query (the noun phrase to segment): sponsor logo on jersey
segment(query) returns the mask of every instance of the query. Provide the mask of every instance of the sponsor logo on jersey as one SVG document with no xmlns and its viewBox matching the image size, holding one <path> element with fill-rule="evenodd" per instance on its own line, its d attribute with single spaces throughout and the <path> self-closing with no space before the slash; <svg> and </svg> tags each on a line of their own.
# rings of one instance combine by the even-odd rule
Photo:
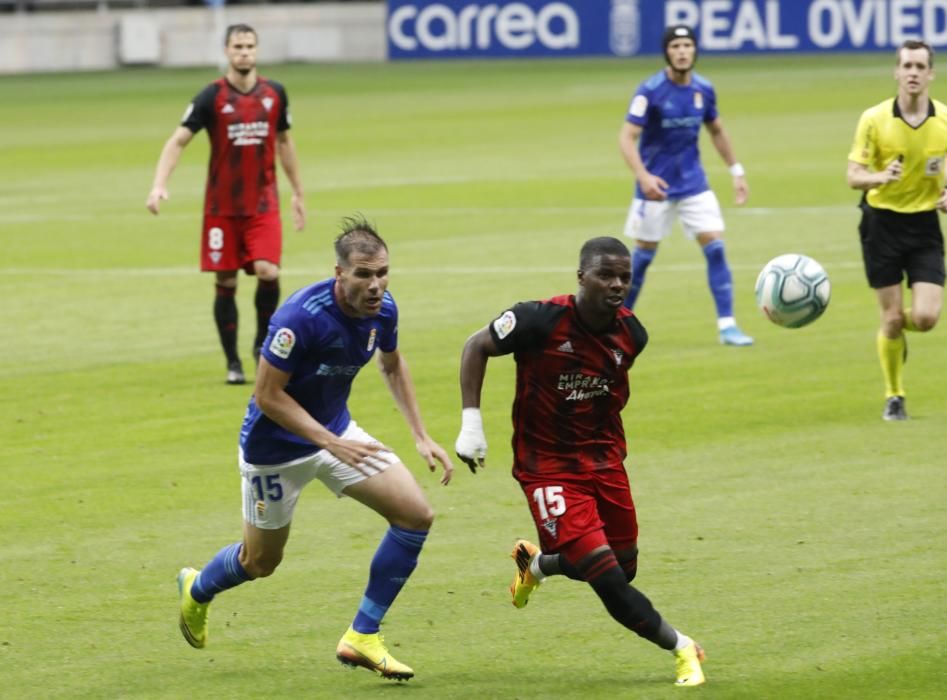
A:
<svg viewBox="0 0 947 700">
<path fill-rule="evenodd" d="M 214 264 L 219 263 L 222 257 L 222 253 L 219 251 L 213 251 L 209 253 L 209 257 Z"/>
<path fill-rule="evenodd" d="M 558 347 L 557 350 L 564 353 L 574 353 L 574 350 L 570 341 L 568 339 Z"/>
<path fill-rule="evenodd" d="M 662 128 L 666 129 L 685 128 L 692 128 L 700 126 L 703 118 L 700 116 L 688 116 L 686 117 L 670 117 L 662 119 L 661 124 Z"/>
<path fill-rule="evenodd" d="M 236 146 L 259 145 L 269 134 L 269 123 L 265 121 L 259 121 L 255 122 L 242 122 L 228 125 L 227 131 L 228 139 Z"/>
<path fill-rule="evenodd" d="M 698 92 L 695 92 L 693 101 L 694 103 L 694 107 L 699 110 L 703 109 L 704 104 L 703 99 L 702 93 Z"/>
<path fill-rule="evenodd" d="M 296 338 L 294 333 L 290 328 L 282 327 L 274 335 L 269 346 L 269 350 L 275 355 L 286 360 L 291 353 L 296 343 Z"/>
<path fill-rule="evenodd" d="M 497 335 L 498 339 L 502 340 L 510 334 L 514 329 L 516 325 L 516 317 L 512 310 L 508 310 L 493 322 L 493 327 Z"/>
<path fill-rule="evenodd" d="M 261 102 L 265 110 L 269 112 L 272 107 L 274 101 L 273 98 L 267 96 L 267 97 L 262 98 Z"/>
<path fill-rule="evenodd" d="M 568 392 L 565 398 L 566 401 L 582 401 L 609 395 L 609 380 L 603 377 L 590 375 L 580 372 L 560 373 L 556 389 L 562 392 Z"/>
<path fill-rule="evenodd" d="M 941 167 L 942 161 L 941 157 L 932 157 L 927 159 L 925 167 L 925 176 L 937 176 L 941 171 Z"/>
<path fill-rule="evenodd" d="M 261 519 L 265 517 L 266 509 L 266 505 L 265 501 L 261 500 L 257 500 L 255 503 L 255 509 L 257 518 Z"/>
<path fill-rule="evenodd" d="M 367 344 L 366 349 L 369 352 L 373 351 L 375 345 L 377 333 L 377 329 L 373 327 L 370 331 Z"/>
<path fill-rule="evenodd" d="M 361 367 L 360 365 L 332 365 L 321 363 L 317 369 L 316 374 L 319 376 L 353 376 L 357 374 Z"/>
<path fill-rule="evenodd" d="M 222 115 L 223 114 L 231 114 L 235 112 L 235 109 L 232 104 L 228 103 L 226 103 L 221 110 Z"/>
</svg>

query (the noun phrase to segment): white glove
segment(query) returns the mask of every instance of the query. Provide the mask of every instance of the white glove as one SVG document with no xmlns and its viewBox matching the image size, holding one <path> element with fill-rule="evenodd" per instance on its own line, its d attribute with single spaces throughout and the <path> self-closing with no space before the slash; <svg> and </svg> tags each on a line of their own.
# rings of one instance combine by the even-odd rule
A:
<svg viewBox="0 0 947 700">
<path fill-rule="evenodd" d="M 455 450 L 458 456 L 469 468 L 475 474 L 478 467 L 484 468 L 487 449 L 487 444 L 483 428 L 481 413 L 479 408 L 463 408 L 462 413 L 462 426 L 455 443 Z"/>
</svg>

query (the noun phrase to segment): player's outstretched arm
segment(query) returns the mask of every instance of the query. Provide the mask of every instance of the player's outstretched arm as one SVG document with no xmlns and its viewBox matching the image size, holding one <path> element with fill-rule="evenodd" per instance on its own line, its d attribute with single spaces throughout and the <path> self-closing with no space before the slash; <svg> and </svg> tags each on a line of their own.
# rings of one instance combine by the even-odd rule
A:
<svg viewBox="0 0 947 700">
<path fill-rule="evenodd" d="M 299 170 L 299 162 L 295 146 L 288 131 L 282 131 L 277 134 L 277 150 L 280 162 L 292 188 L 291 206 L 294 226 L 297 231 L 304 230 L 306 215 L 303 192 Z"/>
<path fill-rule="evenodd" d="M 454 468 L 451 460 L 446 451 L 428 435 L 422 421 L 413 383 L 407 362 L 397 349 L 392 352 L 378 352 L 379 368 L 398 407 L 408 423 L 415 441 L 417 451 L 425 461 L 432 472 L 436 470 L 439 461 L 444 471 L 440 482 L 446 486 L 450 481 Z"/>
<path fill-rule="evenodd" d="M 365 466 L 378 451 L 390 449 L 380 443 L 366 443 L 343 439 L 333 433 L 315 419 L 293 398 L 284 390 L 291 375 L 275 367 L 268 362 L 264 356 L 260 358 L 254 392 L 257 405 L 266 416 L 287 430 L 328 451 L 344 463 L 366 474 L 374 472 Z"/>
<path fill-rule="evenodd" d="M 159 215 L 160 201 L 168 199 L 167 182 L 177 164 L 184 149 L 192 139 L 194 134 L 186 127 L 178 126 L 164 145 L 158 161 L 151 191 L 146 200 L 146 208 L 155 215 Z"/>
<path fill-rule="evenodd" d="M 485 468 L 485 461 L 487 450 L 487 443 L 483 427 L 480 407 L 482 388 L 489 357 L 500 354 L 487 326 L 469 337 L 464 346 L 461 359 L 460 378 L 462 402 L 462 424 L 460 432 L 455 442 L 455 452 L 467 465 L 475 475 L 478 468 Z"/>
</svg>

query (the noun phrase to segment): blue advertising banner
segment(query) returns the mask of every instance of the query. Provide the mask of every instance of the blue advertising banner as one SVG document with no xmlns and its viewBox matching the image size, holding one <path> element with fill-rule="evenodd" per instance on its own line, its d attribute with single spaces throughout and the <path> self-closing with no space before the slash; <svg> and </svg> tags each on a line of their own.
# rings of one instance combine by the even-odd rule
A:
<svg viewBox="0 0 947 700">
<path fill-rule="evenodd" d="M 796 52 L 893 50 L 906 39 L 921 39 L 938 48 L 947 47 L 947 0 L 497 0 L 488 3 L 471 0 L 388 0 L 387 34 L 389 58 L 481 57 L 609 55 L 624 56 L 661 53 L 661 35 L 666 25 L 683 23 L 695 28 L 701 52 Z"/>
</svg>

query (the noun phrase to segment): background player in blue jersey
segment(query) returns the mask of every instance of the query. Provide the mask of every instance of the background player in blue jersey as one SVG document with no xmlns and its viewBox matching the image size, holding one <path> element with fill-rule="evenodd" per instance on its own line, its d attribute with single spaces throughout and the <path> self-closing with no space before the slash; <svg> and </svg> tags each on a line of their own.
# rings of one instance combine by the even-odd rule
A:
<svg viewBox="0 0 947 700">
<path fill-rule="evenodd" d="M 732 276 L 726 260 L 722 235 L 724 224 L 718 200 L 710 188 L 699 157 L 698 140 L 701 125 L 706 125 L 713 145 L 728 166 L 733 179 L 736 204 L 741 205 L 748 199 L 748 188 L 743 167 L 736 159 L 729 139 L 717 112 L 715 90 L 708 80 L 693 71 L 697 53 L 696 37 L 690 27 L 680 25 L 667 28 L 663 38 L 664 53 L 668 66 L 642 83 L 632 99 L 619 139 L 622 154 L 637 178 L 636 189 L 625 227 L 625 235 L 635 239 L 632 286 L 624 305 L 632 309 L 644 283 L 647 268 L 655 257 L 659 242 L 669 234 L 676 215 L 680 218 L 685 234 L 700 244 L 707 261 L 708 282 L 716 306 L 720 342 L 727 345 L 751 346 L 754 340 L 738 329 L 733 312 Z"/>
<path fill-rule="evenodd" d="M 338 496 L 352 497 L 381 515 L 391 524 L 372 560 L 368 584 L 356 616 L 337 646 L 337 658 L 348 665 L 361 666 L 397 680 L 412 678 L 414 670 L 392 658 L 378 634 L 380 621 L 414 569 L 434 515 L 416 480 L 396 455 L 352 421 L 346 403 L 355 375 L 376 353 L 381 372 L 414 437 L 418 451 L 433 472 L 438 461 L 443 467 L 442 484 L 448 484 L 454 468 L 446 452 L 425 432 L 408 366 L 397 348 L 398 309 L 387 289 L 389 265 L 387 246 L 370 224 L 360 219 L 346 219 L 335 243 L 335 276 L 295 292 L 274 314 L 264 343 L 255 388 L 240 433 L 240 468 L 242 479 L 244 529 L 242 541 L 225 547 L 200 571 L 186 567 L 178 575 L 181 604 L 180 627 L 185 639 L 197 649 L 206 646 L 208 605 L 217 593 L 274 572 L 282 558 L 296 501 L 305 484 L 317 478 Z"/>
</svg>

